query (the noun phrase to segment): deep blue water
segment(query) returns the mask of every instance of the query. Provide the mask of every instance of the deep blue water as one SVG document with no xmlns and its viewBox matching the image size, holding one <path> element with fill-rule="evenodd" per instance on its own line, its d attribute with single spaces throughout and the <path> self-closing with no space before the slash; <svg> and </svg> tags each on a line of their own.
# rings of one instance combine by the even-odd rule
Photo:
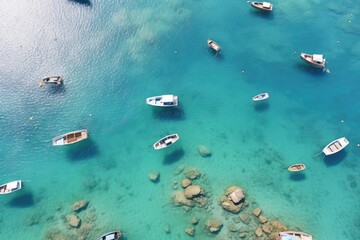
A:
<svg viewBox="0 0 360 240">
<path fill-rule="evenodd" d="M 303 1 L 297 2 L 275 1 L 272 14 L 260 14 L 245 1 L 110 1 L 3 0 L 0 12 L 0 142 L 0 183 L 21 179 L 25 180 L 24 190 L 0 197 L 0 233 L 3 239 L 49 239 L 49 232 L 73 233 L 64 222 L 72 204 L 83 198 L 90 202 L 88 209 L 79 214 L 89 230 L 83 237 L 91 240 L 111 229 L 121 229 L 127 239 L 192 239 L 183 232 L 194 214 L 201 218 L 194 239 L 218 239 L 227 237 L 229 220 L 217 202 L 226 187 L 233 184 L 242 186 L 268 217 L 281 220 L 290 227 L 310 233 L 317 239 L 356 239 L 359 234 L 359 151 L 360 135 L 358 131 L 359 109 L 356 100 L 360 87 L 358 80 L 360 71 L 359 10 L 353 8 L 353 1 Z M 207 178 L 204 188 L 210 193 L 212 205 L 205 212 L 196 208 L 189 213 L 173 206 L 170 199 L 175 187 L 184 177 L 176 174 L 180 167 L 197 167 Z M 63 133 L 84 128 L 89 130 L 91 138 L 74 146 L 51 147 L 51 139 Z M 170 93 L 179 96 L 180 106 L 177 110 L 164 111 L 145 105 L 146 97 Z M 331 158 L 314 157 L 327 143 L 345 135 L 351 142 L 346 149 Z M 299 57 L 301 52 L 323 53 L 328 62 L 326 71 L 310 68 Z M 163 136 L 175 132 L 180 135 L 180 141 L 165 151 L 153 151 L 152 144 Z M 203 225 L 208 217 L 224 218 L 224 227 L 217 235 L 209 236 Z M 38 88 L 39 80 L 48 75 L 61 75 L 64 79 L 64 86 Z M 308 167 L 303 174 L 291 175 L 286 169 L 290 164 L 303 162 Z M 255 105 L 250 99 L 259 92 L 270 92 L 268 103 Z M 222 52 L 218 57 L 206 47 L 208 37 L 222 45 Z M 206 145 L 212 152 L 212 158 L 202 158 L 197 151 L 198 145 Z M 156 185 L 147 178 L 150 171 L 160 171 L 160 180 Z M 87 226 L 85 219 L 93 219 L 86 214 L 96 217 Z M 172 229 L 170 235 L 164 232 L 166 225 Z"/>
</svg>

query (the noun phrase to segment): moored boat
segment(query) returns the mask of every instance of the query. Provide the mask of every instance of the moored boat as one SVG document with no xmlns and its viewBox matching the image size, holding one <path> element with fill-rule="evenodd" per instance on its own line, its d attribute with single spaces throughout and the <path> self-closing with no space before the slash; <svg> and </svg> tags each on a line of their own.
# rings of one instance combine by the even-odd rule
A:
<svg viewBox="0 0 360 240">
<path fill-rule="evenodd" d="M 253 2 L 255 1 L 251 2 L 251 6 L 252 6 L 257 9 L 265 11 L 272 11 L 273 5 L 271 3 L 267 2 Z"/>
<path fill-rule="evenodd" d="M 100 236 L 97 240 L 118 240 L 121 236 L 122 235 L 120 231 L 113 231 L 106 233 Z"/>
<path fill-rule="evenodd" d="M 53 146 L 60 146 L 64 145 L 73 144 L 86 139 L 88 138 L 88 131 L 85 129 L 81 130 L 79 130 L 63 134 L 52 139 L 52 142 Z"/>
<path fill-rule="evenodd" d="M 162 138 L 154 144 L 153 145 L 154 149 L 157 150 L 162 149 L 168 147 L 173 144 L 180 139 L 178 134 L 170 134 L 172 135 L 168 135 Z"/>
<path fill-rule="evenodd" d="M 322 68 L 325 67 L 326 63 L 326 59 L 323 56 L 323 54 L 313 54 L 301 53 L 300 57 L 306 62 L 313 66 L 318 68 Z"/>
<path fill-rule="evenodd" d="M 146 103 L 149 105 L 160 107 L 177 107 L 178 105 L 178 96 L 172 95 L 173 94 L 169 94 L 165 95 L 157 96 L 150 97 L 146 99 Z"/>
<path fill-rule="evenodd" d="M 214 41 L 210 39 L 208 39 L 207 42 L 208 46 L 212 49 L 217 52 L 217 53 L 221 51 L 221 48 L 219 44 Z"/>
<path fill-rule="evenodd" d="M 59 85 L 61 84 L 63 80 L 61 76 L 53 76 L 49 77 L 46 77 L 42 79 L 42 80 L 39 84 L 40 88 L 41 86 L 42 88 L 43 84 L 52 84 Z"/>
<path fill-rule="evenodd" d="M 23 185 L 23 181 L 21 180 L 17 180 L 15 181 L 9 182 L 4 184 L 0 186 L 0 194 L 8 194 L 17 191 L 21 189 Z"/>
<path fill-rule="evenodd" d="M 312 240 L 312 235 L 303 232 L 289 231 L 285 231 L 283 232 L 279 232 L 279 240 Z"/>
<path fill-rule="evenodd" d="M 288 167 L 288 170 L 292 172 L 297 172 L 305 170 L 306 168 L 305 164 L 301 164 L 302 163 L 298 164 L 294 164 Z"/>
<path fill-rule="evenodd" d="M 349 143 L 349 142 L 346 137 L 342 137 L 340 138 L 335 140 L 331 142 L 323 148 L 322 152 L 327 156 L 327 155 L 331 155 L 336 153 L 340 151 L 346 147 Z"/>
<path fill-rule="evenodd" d="M 269 98 L 269 93 L 265 92 L 267 93 L 261 93 L 257 95 L 252 98 L 253 101 L 261 101 Z"/>
</svg>

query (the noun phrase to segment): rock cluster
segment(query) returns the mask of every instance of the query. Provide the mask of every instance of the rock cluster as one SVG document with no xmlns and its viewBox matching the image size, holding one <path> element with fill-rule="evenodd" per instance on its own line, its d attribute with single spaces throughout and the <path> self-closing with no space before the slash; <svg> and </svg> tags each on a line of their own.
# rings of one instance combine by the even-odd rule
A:
<svg viewBox="0 0 360 240">
<path fill-rule="evenodd" d="M 201 186 L 197 184 L 193 184 L 192 180 L 196 180 L 196 179 L 200 178 L 201 174 L 196 168 L 188 168 L 184 170 L 184 174 L 186 178 L 181 181 L 181 185 L 183 189 L 182 191 L 177 191 L 172 194 L 172 198 L 173 202 L 176 206 L 181 206 L 192 207 L 196 204 L 201 207 L 203 207 L 207 204 L 207 200 L 203 189 L 202 186 Z M 184 209 L 188 210 L 190 209 L 186 208 Z"/>
<path fill-rule="evenodd" d="M 66 213 L 68 214 L 61 215 L 65 225 L 69 228 L 71 228 L 71 231 L 63 231 L 56 227 L 48 229 L 45 235 L 45 240 L 57 240 L 80 239 L 88 239 L 91 231 L 94 229 L 96 219 L 95 208 L 89 208 L 89 202 L 85 200 L 81 200 L 74 203 L 70 206 L 71 212 Z"/>
<path fill-rule="evenodd" d="M 175 191 L 172 195 L 172 200 L 176 206 L 182 206 L 187 212 L 191 211 L 196 206 L 200 207 L 212 216 L 207 218 L 204 224 L 199 224 L 199 219 L 194 216 L 190 219 L 191 226 L 184 228 L 184 234 L 195 237 L 195 235 L 201 233 L 204 229 L 196 226 L 205 226 L 205 228 L 210 234 L 217 234 L 221 231 L 227 231 L 227 235 L 228 239 L 246 239 L 269 240 L 277 240 L 279 232 L 287 230 L 286 226 L 278 220 L 272 220 L 268 218 L 254 200 L 249 198 L 243 189 L 236 185 L 228 187 L 220 197 L 218 206 L 213 206 L 212 195 L 210 191 L 205 192 L 203 186 L 209 187 L 206 183 L 206 175 L 203 175 L 197 168 L 183 168 L 182 166 L 181 171 L 184 174 L 185 178 L 173 182 Z M 225 210 L 220 213 L 218 212 L 213 212 L 216 208 Z M 179 174 L 178 170 L 175 175 Z M 223 229 L 223 224 L 226 227 Z"/>
</svg>

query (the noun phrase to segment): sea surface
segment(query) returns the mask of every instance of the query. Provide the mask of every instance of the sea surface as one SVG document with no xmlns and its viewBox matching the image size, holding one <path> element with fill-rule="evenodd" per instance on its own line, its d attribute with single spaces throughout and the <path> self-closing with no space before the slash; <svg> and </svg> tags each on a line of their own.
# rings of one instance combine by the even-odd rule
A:
<svg viewBox="0 0 360 240">
<path fill-rule="evenodd" d="M 218 200 L 228 186 L 240 185 L 269 219 L 279 219 L 290 228 L 313 234 L 314 240 L 357 240 L 360 235 L 360 142 L 359 123 L 360 111 L 358 100 L 360 89 L 360 9 L 354 7 L 355 1 L 316 0 L 288 1 L 273 0 L 274 10 L 268 15 L 257 11 L 245 0 L 216 1 L 212 0 L 121 1 L 75 0 L 2 0 L 0 10 L 0 184 L 20 179 L 25 181 L 24 189 L 15 193 L 0 196 L 0 239 L 54 239 L 59 234 L 70 240 L 78 230 L 71 229 L 66 222 L 72 204 L 83 199 L 89 201 L 88 208 L 78 214 L 84 225 L 84 234 L 75 239 L 93 239 L 110 230 L 119 229 L 127 240 L 154 239 L 240 239 L 229 234 L 228 223 L 232 217 L 219 207 Z M 189 212 L 173 205 L 171 197 L 184 177 L 180 169 L 196 167 L 207 180 L 203 187 L 212 203 L 206 211 L 196 206 Z M 88 129 L 90 136 L 86 141 L 69 146 L 53 147 L 50 140 L 56 136 L 79 129 Z M 176 109 L 157 109 L 145 104 L 145 98 L 164 94 L 178 94 L 180 106 Z M 319 152 L 330 142 L 345 135 L 351 143 L 338 154 L 324 158 Z M 300 59 L 300 52 L 323 53 L 328 63 L 324 70 L 310 67 Z M 181 140 L 167 149 L 155 151 L 151 145 L 162 137 L 177 132 Z M 222 219 L 224 226 L 218 234 L 209 234 L 203 223 L 210 217 Z M 61 75 L 64 80 L 63 86 L 45 86 L 40 88 L 38 84 L 44 76 Z M 295 163 L 305 163 L 308 169 L 299 174 L 291 174 L 286 168 Z M 200 219 L 193 238 L 183 230 L 192 226 L 190 220 L 194 215 Z M 221 44 L 222 51 L 218 56 L 206 46 L 209 38 Z M 252 97 L 261 92 L 268 92 L 270 97 L 266 103 L 254 104 Z M 197 151 L 200 144 L 209 148 L 213 156 L 204 159 Z M 155 183 L 149 180 L 148 173 L 158 171 L 161 178 Z"/>
</svg>

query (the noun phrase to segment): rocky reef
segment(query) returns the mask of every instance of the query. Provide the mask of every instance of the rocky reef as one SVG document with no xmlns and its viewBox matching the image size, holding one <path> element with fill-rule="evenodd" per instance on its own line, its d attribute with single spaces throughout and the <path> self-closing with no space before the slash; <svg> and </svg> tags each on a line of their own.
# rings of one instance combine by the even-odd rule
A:
<svg viewBox="0 0 360 240">
<path fill-rule="evenodd" d="M 263 211 L 255 200 L 250 198 L 243 188 L 238 185 L 231 185 L 224 188 L 224 193 L 217 197 L 213 195 L 206 174 L 201 173 L 196 167 L 178 167 L 174 174 L 178 179 L 173 180 L 173 187 L 174 191 L 171 196 L 174 206 L 181 207 L 185 210 L 185 215 L 193 214 L 197 216 L 191 216 L 190 225 L 184 229 L 184 234 L 195 238 L 212 235 L 220 237 L 220 239 L 244 239 L 267 240 L 277 240 L 279 232 L 287 230 L 287 226 L 279 220 L 269 218 Z M 166 233 L 170 233 L 170 226 L 167 227 Z M 293 230 L 302 231 L 297 228 Z M 198 223 L 203 221 L 203 225 Z"/>
</svg>

